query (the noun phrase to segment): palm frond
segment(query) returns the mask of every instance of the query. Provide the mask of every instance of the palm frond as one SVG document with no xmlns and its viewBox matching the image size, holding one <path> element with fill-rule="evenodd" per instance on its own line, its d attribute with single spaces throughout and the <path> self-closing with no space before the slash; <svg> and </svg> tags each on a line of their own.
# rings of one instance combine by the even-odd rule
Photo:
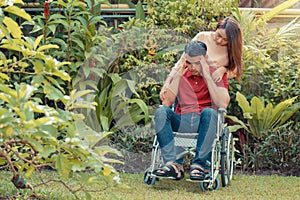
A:
<svg viewBox="0 0 300 200">
<path fill-rule="evenodd" d="M 288 0 L 272 9 L 272 10 L 263 15 L 257 20 L 256 25 L 260 25 L 259 24 L 268 22 L 270 20 L 275 16 L 279 14 L 283 11 L 291 7 L 295 4 L 298 3 L 299 0 Z"/>
</svg>

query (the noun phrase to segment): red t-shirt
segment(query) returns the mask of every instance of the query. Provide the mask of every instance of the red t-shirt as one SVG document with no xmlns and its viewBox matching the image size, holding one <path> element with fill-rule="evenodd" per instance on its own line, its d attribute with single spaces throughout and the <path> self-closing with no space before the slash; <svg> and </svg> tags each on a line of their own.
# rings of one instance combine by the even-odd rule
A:
<svg viewBox="0 0 300 200">
<path fill-rule="evenodd" d="M 176 113 L 181 114 L 185 114 L 194 112 L 195 113 L 200 114 L 203 109 L 207 107 L 213 107 L 212 102 L 207 85 L 203 77 L 201 76 L 196 76 L 192 75 L 190 71 L 187 71 L 180 80 L 179 85 L 177 99 L 178 97 L 178 102 L 175 109 Z M 228 89 L 228 84 L 227 75 L 225 74 L 220 82 L 216 82 L 217 87 L 223 87 L 227 89 Z M 215 69 L 214 68 L 210 68 L 210 72 L 212 73 Z"/>
</svg>

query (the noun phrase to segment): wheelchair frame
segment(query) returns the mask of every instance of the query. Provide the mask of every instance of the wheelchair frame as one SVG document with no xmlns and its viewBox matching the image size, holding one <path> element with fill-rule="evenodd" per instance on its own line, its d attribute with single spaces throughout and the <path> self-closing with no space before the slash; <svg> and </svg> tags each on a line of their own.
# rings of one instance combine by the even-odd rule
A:
<svg viewBox="0 0 300 200">
<path fill-rule="evenodd" d="M 210 165 L 212 170 L 208 174 L 203 181 L 197 181 L 200 185 L 200 189 L 204 191 L 209 190 L 217 190 L 220 185 L 220 181 L 218 177 L 220 173 L 222 186 L 224 187 L 228 185 L 232 179 L 233 173 L 233 164 L 234 158 L 233 139 L 232 134 L 229 132 L 228 127 L 224 126 L 226 110 L 220 107 L 218 110 L 217 131 L 216 136 L 213 142 L 212 148 L 211 161 Z M 158 141 L 156 136 L 155 136 L 152 148 L 151 164 L 150 167 L 145 170 L 144 177 L 144 183 L 148 185 L 155 185 L 156 180 L 160 180 L 161 177 L 157 177 L 153 174 L 154 170 L 164 165 L 163 159 L 162 159 Z M 197 141 L 197 137 L 198 133 L 182 133 L 174 132 L 175 146 L 183 147 L 185 151 L 179 155 L 177 155 L 178 158 L 182 157 L 189 153 L 195 156 L 195 149 Z M 195 181 L 193 180 L 187 179 L 187 181 Z"/>
</svg>

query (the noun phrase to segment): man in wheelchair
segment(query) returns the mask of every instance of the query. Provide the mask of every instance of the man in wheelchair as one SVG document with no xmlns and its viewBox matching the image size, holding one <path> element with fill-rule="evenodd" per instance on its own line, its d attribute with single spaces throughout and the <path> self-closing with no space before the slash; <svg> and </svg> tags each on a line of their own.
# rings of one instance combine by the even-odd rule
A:
<svg viewBox="0 0 300 200">
<path fill-rule="evenodd" d="M 174 137 L 173 132 L 194 133 L 198 133 L 195 156 L 190 167 L 190 180 L 204 180 L 205 176 L 210 170 L 209 164 L 211 156 L 212 146 L 217 129 L 217 108 L 226 108 L 230 100 L 228 89 L 227 75 L 225 74 L 220 82 L 214 82 L 211 75 L 216 69 L 208 65 L 206 61 L 208 59 L 206 55 L 207 49 L 206 45 L 199 41 L 192 41 L 185 46 L 182 65 L 170 82 L 162 100 L 162 104 L 157 110 L 155 116 L 155 125 L 157 137 L 161 151 L 165 166 L 154 170 L 153 175 L 160 177 L 166 177 L 178 180 L 184 178 L 183 159 L 176 159 L 176 155 L 179 153 L 174 143 Z M 176 104 L 175 111 L 171 108 L 176 99 Z"/>
</svg>

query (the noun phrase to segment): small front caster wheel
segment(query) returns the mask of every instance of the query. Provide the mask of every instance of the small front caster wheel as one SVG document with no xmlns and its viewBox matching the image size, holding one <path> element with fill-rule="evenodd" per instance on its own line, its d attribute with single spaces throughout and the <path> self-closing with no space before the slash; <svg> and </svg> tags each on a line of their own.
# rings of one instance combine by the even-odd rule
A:
<svg viewBox="0 0 300 200">
<path fill-rule="evenodd" d="M 215 183 L 210 184 L 210 182 L 200 182 L 200 188 L 202 191 L 213 190 L 218 190 L 219 186 L 220 188 L 220 183 L 219 179 L 217 179 L 213 182 Z"/>
<path fill-rule="evenodd" d="M 151 177 L 151 172 L 150 171 L 146 171 L 144 174 L 144 183 L 148 185 L 154 185 L 156 180 L 156 177 L 152 176 Z"/>
</svg>

